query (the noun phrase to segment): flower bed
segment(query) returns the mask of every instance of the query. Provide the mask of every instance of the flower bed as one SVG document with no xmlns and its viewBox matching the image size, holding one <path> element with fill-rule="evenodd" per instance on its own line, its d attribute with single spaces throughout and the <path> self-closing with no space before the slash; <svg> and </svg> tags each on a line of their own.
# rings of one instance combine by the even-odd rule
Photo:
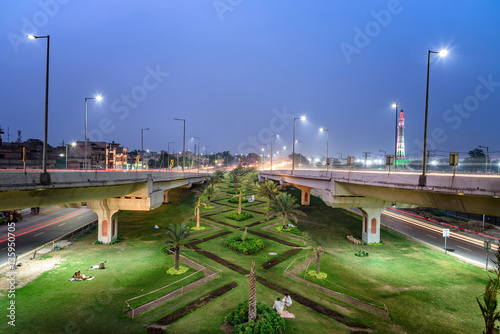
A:
<svg viewBox="0 0 500 334">
<path fill-rule="evenodd" d="M 228 202 L 233 203 L 239 203 L 239 198 L 235 198 L 237 197 L 233 198 L 232 198 L 228 200 Z M 242 198 L 241 202 L 243 203 L 247 203 L 248 201 L 248 199 L 244 198 Z"/>
<path fill-rule="evenodd" d="M 237 236 L 226 240 L 224 244 L 229 248 L 235 251 L 248 255 L 254 254 L 261 250 L 265 248 L 265 243 L 261 240 L 263 239 L 251 238 L 246 237 L 243 241 L 241 236 Z"/>
<path fill-rule="evenodd" d="M 239 304 L 237 308 L 232 311 L 225 318 L 225 322 L 231 325 L 235 326 L 233 333 L 257 334 L 264 333 L 274 334 L 275 333 L 282 333 L 285 329 L 285 320 L 269 306 L 257 301 L 257 306 L 256 310 L 257 316 L 256 321 L 248 322 L 248 300 Z"/>
<path fill-rule="evenodd" d="M 233 211 L 233 212 L 228 213 L 225 217 L 230 219 L 238 221 L 242 221 L 248 219 L 253 218 L 253 215 L 248 212 L 244 211 L 241 212 L 241 214 L 238 214 L 237 211 Z"/>
</svg>

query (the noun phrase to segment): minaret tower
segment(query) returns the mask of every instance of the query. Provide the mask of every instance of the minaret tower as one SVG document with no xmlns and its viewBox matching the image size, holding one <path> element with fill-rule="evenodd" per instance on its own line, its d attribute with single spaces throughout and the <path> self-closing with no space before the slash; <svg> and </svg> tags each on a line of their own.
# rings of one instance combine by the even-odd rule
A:
<svg viewBox="0 0 500 334">
<path fill-rule="evenodd" d="M 405 129 L 404 120 L 404 111 L 402 110 L 401 109 L 399 117 L 398 130 L 398 139 L 397 144 L 396 161 L 400 164 L 404 162 L 401 160 L 406 160 L 405 154 L 404 137 L 404 127 Z"/>
</svg>

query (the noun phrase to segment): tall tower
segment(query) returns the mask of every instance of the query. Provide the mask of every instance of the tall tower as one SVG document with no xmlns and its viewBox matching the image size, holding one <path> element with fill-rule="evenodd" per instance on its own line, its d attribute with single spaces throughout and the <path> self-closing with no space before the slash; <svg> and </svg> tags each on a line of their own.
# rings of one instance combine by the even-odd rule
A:
<svg viewBox="0 0 500 334">
<path fill-rule="evenodd" d="M 404 130 L 405 126 L 404 121 L 404 111 L 402 110 L 401 109 L 399 117 L 398 130 L 398 139 L 397 144 L 396 161 L 398 165 L 401 164 L 406 163 L 405 151 L 404 140 Z"/>
</svg>

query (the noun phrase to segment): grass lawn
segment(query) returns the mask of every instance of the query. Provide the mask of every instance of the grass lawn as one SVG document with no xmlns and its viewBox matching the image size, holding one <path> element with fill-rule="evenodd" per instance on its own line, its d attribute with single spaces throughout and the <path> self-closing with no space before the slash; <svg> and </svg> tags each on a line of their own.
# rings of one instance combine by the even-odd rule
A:
<svg viewBox="0 0 500 334">
<path fill-rule="evenodd" d="M 412 242 L 393 232 L 380 230 L 384 246 L 353 245 L 344 238 L 349 234 L 361 238 L 361 218 L 342 210 L 329 208 L 315 197 L 311 197 L 311 206 L 300 208 L 307 214 L 291 232 L 262 231 L 262 227 L 274 224 L 273 220 L 247 229 L 305 246 L 299 253 L 266 270 L 261 266 L 275 256 L 268 252 L 282 254 L 292 248 L 263 237 L 266 248 L 253 255 L 241 255 L 224 246 L 224 240 L 243 233 L 235 229 L 209 220 L 205 216 L 237 226 L 242 227 L 265 218 L 262 214 L 252 212 L 253 218 L 240 222 L 225 218 L 225 213 L 218 213 L 237 206 L 226 202 L 230 196 L 220 194 L 230 188 L 227 179 L 216 186 L 217 200 L 224 204 L 213 203 L 214 210 L 202 210 L 202 225 L 210 228 L 193 235 L 192 241 L 229 231 L 233 233 L 198 244 L 199 249 L 211 252 L 225 260 L 249 270 L 252 261 L 256 261 L 257 275 L 273 283 L 296 293 L 367 326 L 377 333 L 480 333 L 483 328 L 483 321 L 475 298 L 483 293 L 488 276 L 483 270 Z M 192 190 L 180 189 L 169 192 L 170 203 L 150 212 L 119 212 L 119 235 L 125 239 L 116 245 L 92 245 L 97 236 L 95 231 L 76 242 L 75 246 L 49 255 L 63 259 L 62 263 L 16 291 L 16 332 L 67 333 L 146 333 L 146 327 L 166 315 L 196 300 L 207 293 L 233 281 L 238 283 L 237 287 L 225 294 L 168 326 L 167 333 L 223 333 L 219 327 L 227 314 L 241 302 L 248 298 L 248 278 L 190 249 L 183 249 L 183 253 L 204 265 L 212 266 L 220 270 L 221 276 L 197 289 L 134 319 L 122 314 L 126 309 L 125 300 L 168 284 L 194 273 L 193 269 L 181 276 L 168 276 L 165 272 L 173 263 L 173 258 L 160 253 L 165 241 L 164 231 L 171 224 L 186 223 L 195 226 L 194 207 L 197 199 Z M 312 254 L 318 244 L 324 249 L 320 270 L 328 274 L 327 280 L 307 279 L 329 288 L 378 305 L 386 304 L 393 321 L 388 321 L 321 293 L 283 275 L 284 270 L 291 264 L 298 264 Z M 287 333 L 349 333 L 350 329 L 340 323 L 296 302 L 290 310 L 297 318 L 286 320 Z M 281 295 L 258 282 L 257 287 L 257 299 L 269 305 Z M 92 281 L 68 282 L 69 278 L 78 270 L 96 277 Z M 268 204 L 247 203 L 242 206 L 263 213 Z M 107 259 L 107 269 L 86 272 L 85 269 Z M 5 310 L 9 301 L 4 292 L 0 299 L 0 307 Z M 370 257 L 361 258 L 353 255 L 359 250 L 369 251 Z M 0 324 L 0 334 L 12 330 L 5 321 Z M 244 178 L 244 188 L 251 187 L 249 172 Z M 187 280 L 191 282 L 201 277 L 198 273 Z M 295 189 L 292 193 L 298 200 L 301 194 Z M 302 233 L 301 241 L 293 238 Z M 314 260 L 309 269 L 316 269 Z M 153 225 L 158 225 L 161 229 L 153 230 Z M 249 233 L 247 237 L 260 238 Z M 159 293 L 144 299 L 158 297 Z"/>
</svg>

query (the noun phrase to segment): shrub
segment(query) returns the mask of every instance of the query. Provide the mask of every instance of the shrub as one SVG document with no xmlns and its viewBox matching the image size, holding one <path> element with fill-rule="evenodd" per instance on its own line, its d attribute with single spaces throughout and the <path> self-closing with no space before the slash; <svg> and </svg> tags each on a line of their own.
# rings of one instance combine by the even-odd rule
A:
<svg viewBox="0 0 500 334">
<path fill-rule="evenodd" d="M 226 240 L 224 244 L 229 248 L 235 251 L 248 255 L 254 254 L 261 250 L 265 248 L 265 245 L 262 239 L 252 238 L 247 238 L 243 241 L 241 236 L 237 236 Z"/>
<path fill-rule="evenodd" d="M 175 268 L 173 267 L 168 268 L 168 270 L 166 272 L 167 274 L 172 275 L 181 275 L 185 273 L 189 270 L 189 267 L 184 266 L 180 265 L 182 266 L 179 266 L 179 270 L 175 270 Z"/>
<path fill-rule="evenodd" d="M 306 272 L 306 275 L 314 278 L 321 279 L 325 279 L 327 278 L 327 274 L 321 271 L 317 274 L 315 270 L 310 270 Z"/>
<path fill-rule="evenodd" d="M 235 194 L 237 193 L 233 190 L 229 190 L 225 193 L 230 194 Z"/>
<path fill-rule="evenodd" d="M 293 234 L 298 235 L 302 235 L 302 233 L 298 228 L 294 227 L 288 227 L 285 229 L 284 230 L 282 225 L 278 225 L 273 228 L 273 229 L 279 232 L 284 232 Z"/>
<path fill-rule="evenodd" d="M 125 239 L 122 237 L 118 236 L 115 240 L 109 243 L 106 243 L 106 244 L 98 240 L 96 240 L 92 243 L 98 245 L 99 244 L 112 245 L 116 244 L 120 242 Z"/>
<path fill-rule="evenodd" d="M 239 198 L 232 198 L 228 200 L 228 202 L 233 203 L 239 203 Z M 243 197 L 241 202 L 243 203 L 247 203 L 248 201 L 248 199 L 244 198 Z"/>
<path fill-rule="evenodd" d="M 225 322 L 231 325 L 235 326 L 233 333 L 257 334 L 264 333 L 274 334 L 275 333 L 282 333 L 285 329 L 285 320 L 269 306 L 257 301 L 257 317 L 255 321 L 248 323 L 248 301 L 246 301 L 241 303 L 225 317 Z"/>
<path fill-rule="evenodd" d="M 362 250 L 358 251 L 356 254 L 355 252 L 355 256 L 362 257 L 368 257 L 369 255 L 369 253 L 364 251 L 360 251 Z"/>
<path fill-rule="evenodd" d="M 382 240 L 381 242 L 377 242 L 367 243 L 367 245 L 372 246 L 382 246 L 384 245 Z"/>
<path fill-rule="evenodd" d="M 228 213 L 225 217 L 230 219 L 238 221 L 242 221 L 248 219 L 253 218 L 253 215 L 247 212 L 243 211 L 242 210 L 241 214 L 238 214 L 237 211 L 233 211 L 233 212 Z"/>
<path fill-rule="evenodd" d="M 165 255 L 168 255 L 169 253 L 173 253 L 175 249 L 174 248 L 173 246 L 165 246 L 161 248 L 160 252 Z"/>
</svg>

